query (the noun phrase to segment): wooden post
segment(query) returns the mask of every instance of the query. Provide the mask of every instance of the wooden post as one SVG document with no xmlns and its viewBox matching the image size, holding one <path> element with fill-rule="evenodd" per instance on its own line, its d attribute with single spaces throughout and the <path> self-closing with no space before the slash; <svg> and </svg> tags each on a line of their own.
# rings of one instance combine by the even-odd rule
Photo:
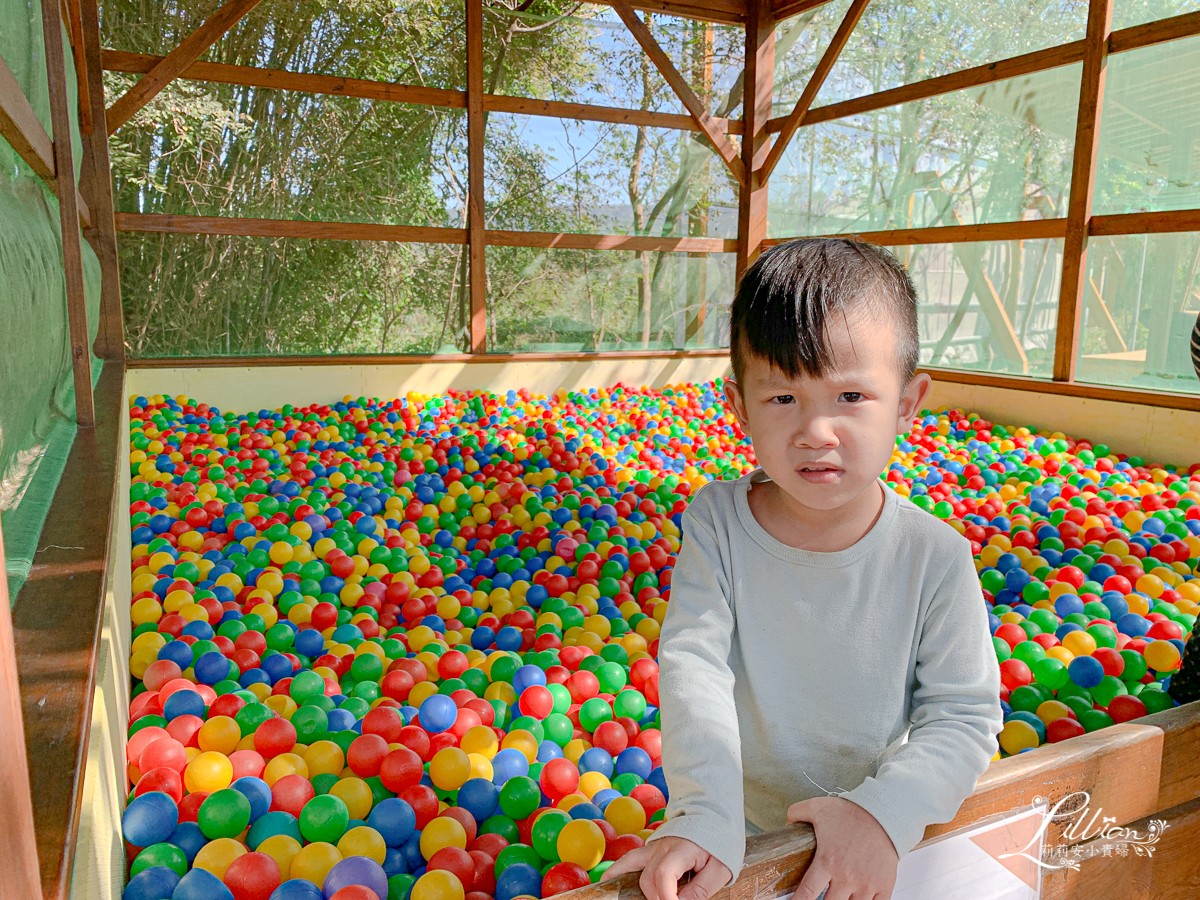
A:
<svg viewBox="0 0 1200 900">
<path fill-rule="evenodd" d="M 744 88 L 744 132 L 741 151 L 746 176 L 739 192 L 738 240 L 736 272 L 739 278 L 760 253 L 767 229 L 768 183 L 761 175 L 769 147 L 766 126 L 770 117 L 773 88 L 774 50 L 774 20 L 771 13 L 770 0 L 749 0 L 747 8 Z"/>
<path fill-rule="evenodd" d="M 0 713 L 6 726 L 0 730 L 0 808 L 0 833 L 9 861 L 0 868 L 0 897 L 39 898 L 41 889 L 20 691 L 16 661 L 10 599 L 8 592 L 3 537 L 0 533 Z"/>
<path fill-rule="evenodd" d="M 468 153 L 468 212 L 467 229 L 470 312 L 470 353 L 482 353 L 486 351 L 487 317 L 486 310 L 486 273 L 484 171 L 485 117 L 483 103 L 483 37 L 482 0 L 466 0 L 467 103 Z"/>
<path fill-rule="evenodd" d="M 1076 130 L 1056 333 L 1053 378 L 1059 381 L 1074 381 L 1081 314 L 1087 281 L 1087 245 L 1092 215 L 1092 199 L 1098 155 L 1099 129 L 1111 29 L 1112 0 L 1090 0 Z"/>
<path fill-rule="evenodd" d="M 56 179 L 66 290 L 66 298 L 76 401 L 77 425 L 87 427 L 95 424 L 92 388 L 92 379 L 79 217 L 71 141 L 71 114 L 67 95 L 65 61 L 62 40 L 62 23 L 59 3 L 50 1 L 41 3 L 53 139 Z"/>
<path fill-rule="evenodd" d="M 95 349 L 97 355 L 105 359 L 121 360 L 125 359 L 125 348 L 118 254 L 114 214 L 114 200 L 107 131 L 102 125 L 84 130 L 83 138 L 84 165 L 83 170 L 84 191 L 92 212 L 93 242 L 99 257 L 102 277 L 100 319 Z M 82 32 L 81 37 L 91 123 L 104 123 L 103 76 L 97 0 L 79 0 Z"/>
</svg>

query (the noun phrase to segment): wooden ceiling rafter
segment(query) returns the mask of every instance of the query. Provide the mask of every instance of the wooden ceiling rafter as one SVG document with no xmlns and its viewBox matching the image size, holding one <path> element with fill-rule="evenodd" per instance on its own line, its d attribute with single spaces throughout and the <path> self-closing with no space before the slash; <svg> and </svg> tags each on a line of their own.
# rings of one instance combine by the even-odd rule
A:
<svg viewBox="0 0 1200 900">
<path fill-rule="evenodd" d="M 850 6 L 808 81 L 800 97 L 792 110 L 782 123 L 779 134 L 771 148 L 763 167 L 762 178 L 767 180 L 779 162 L 796 130 L 801 126 L 817 95 L 840 56 L 871 0 L 852 0 Z"/>
<path fill-rule="evenodd" d="M 106 117 L 107 132 L 110 136 L 156 96 L 262 1 L 260 0 L 229 0 L 223 5 L 107 109 Z"/>
<path fill-rule="evenodd" d="M 674 91 L 697 124 L 706 135 L 739 184 L 746 185 L 746 172 L 738 151 L 715 123 L 706 105 L 695 93 L 627 0 L 610 0 L 612 6 L 663 77 Z"/>
</svg>

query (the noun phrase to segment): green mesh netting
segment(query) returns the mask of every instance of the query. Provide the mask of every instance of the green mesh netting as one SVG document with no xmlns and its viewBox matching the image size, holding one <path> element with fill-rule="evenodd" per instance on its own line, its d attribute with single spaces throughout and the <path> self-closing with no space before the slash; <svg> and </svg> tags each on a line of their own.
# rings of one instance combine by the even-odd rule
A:
<svg viewBox="0 0 1200 900">
<path fill-rule="evenodd" d="M 3 529 L 9 593 L 14 600 L 30 569 L 41 529 L 75 434 L 74 395 L 58 207 L 54 196 L 9 145 L 0 139 L 0 525 Z M 52 134 L 39 0 L 0 0 L 0 52 L 48 133 Z M 90 339 L 94 340 L 98 319 L 101 271 L 97 257 L 85 241 L 83 250 Z M 78 109 L 73 61 L 64 28 L 63 43 L 66 52 L 71 109 Z M 76 126 L 71 134 L 77 176 L 81 159 L 81 144 Z M 98 377 L 101 362 L 93 356 L 93 376 Z"/>
</svg>

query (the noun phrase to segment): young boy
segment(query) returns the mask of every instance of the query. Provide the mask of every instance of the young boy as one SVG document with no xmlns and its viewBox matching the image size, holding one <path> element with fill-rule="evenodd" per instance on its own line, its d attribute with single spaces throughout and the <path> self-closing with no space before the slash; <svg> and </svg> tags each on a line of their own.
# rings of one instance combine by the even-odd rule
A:
<svg viewBox="0 0 1200 900">
<path fill-rule="evenodd" d="M 737 876 L 744 860 L 746 827 L 770 830 L 798 820 L 813 824 L 816 852 L 795 899 L 888 900 L 899 858 L 919 842 L 927 825 L 951 820 L 996 751 L 1002 721 L 999 674 L 969 543 L 958 532 L 884 486 L 879 477 L 889 463 L 897 434 L 907 432 L 931 384 L 927 374 L 914 376 L 919 352 L 916 291 L 903 267 L 885 250 L 847 239 L 795 240 L 766 251 L 744 276 L 731 310 L 731 355 L 735 381 L 726 384 L 726 398 L 753 445 L 760 469 L 738 480 L 705 485 L 688 508 L 659 650 L 664 769 L 669 790 L 668 819 L 647 845 L 615 862 L 605 877 L 643 869 L 639 885 L 649 900 L 676 900 L 678 878 L 693 871 L 678 900 L 703 900 Z"/>
</svg>

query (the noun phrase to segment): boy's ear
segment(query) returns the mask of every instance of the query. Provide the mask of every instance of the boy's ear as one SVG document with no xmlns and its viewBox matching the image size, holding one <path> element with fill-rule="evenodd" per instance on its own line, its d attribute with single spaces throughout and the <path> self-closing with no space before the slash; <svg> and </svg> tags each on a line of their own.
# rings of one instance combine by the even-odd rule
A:
<svg viewBox="0 0 1200 900">
<path fill-rule="evenodd" d="M 727 403 L 737 419 L 744 433 L 749 437 L 750 433 L 746 413 L 744 399 L 741 394 L 740 385 L 732 379 L 725 379 L 723 390 Z"/>
<path fill-rule="evenodd" d="M 927 373 L 920 373 L 915 375 L 901 395 L 897 423 L 897 434 L 907 433 L 911 426 L 912 421 L 920 409 L 932 385 L 932 380 Z"/>
</svg>

